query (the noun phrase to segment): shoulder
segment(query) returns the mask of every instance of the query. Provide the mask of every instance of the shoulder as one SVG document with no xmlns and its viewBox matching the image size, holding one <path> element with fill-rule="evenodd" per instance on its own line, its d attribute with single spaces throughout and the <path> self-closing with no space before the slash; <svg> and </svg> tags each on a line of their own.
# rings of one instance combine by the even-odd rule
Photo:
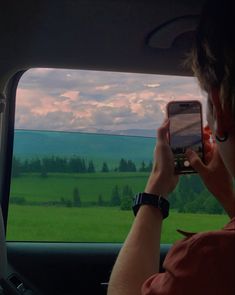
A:
<svg viewBox="0 0 235 295">
<path fill-rule="evenodd" d="M 177 295 L 188 294 L 194 295 L 199 294 L 235 294 L 234 275 L 235 277 L 235 250 L 235 231 L 218 230 L 216 231 L 194 234 L 176 243 L 171 249 L 166 257 L 163 266 L 166 272 L 162 273 L 159 273 L 147 280 L 143 287 L 143 291 L 142 294 L 173 294 Z"/>
<path fill-rule="evenodd" d="M 220 247 L 223 246 L 223 248 L 227 245 L 230 247 L 235 246 L 235 231 L 231 231 L 223 229 L 220 230 L 204 232 L 193 234 L 191 234 L 187 237 L 179 241 L 174 244 L 170 251 L 176 251 L 176 252 L 185 248 L 187 251 L 190 250 L 196 250 L 197 248 L 201 248 L 202 245 L 211 246 L 215 249 Z"/>
<path fill-rule="evenodd" d="M 197 265 L 203 263 L 204 267 L 211 267 L 214 265 L 229 259 L 233 261 L 235 260 L 235 232 L 223 230 L 214 231 L 206 232 L 195 234 L 182 240 L 175 243 L 172 247 L 165 259 L 163 266 L 166 269 L 171 269 L 177 267 L 177 269 L 181 267 L 188 268 L 193 272 L 193 270 L 198 271 Z"/>
</svg>

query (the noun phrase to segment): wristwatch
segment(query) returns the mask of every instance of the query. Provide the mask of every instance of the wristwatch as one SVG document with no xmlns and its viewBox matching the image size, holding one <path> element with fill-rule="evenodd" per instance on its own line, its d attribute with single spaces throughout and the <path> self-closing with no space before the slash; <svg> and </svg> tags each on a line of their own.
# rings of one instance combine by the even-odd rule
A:
<svg viewBox="0 0 235 295">
<path fill-rule="evenodd" d="M 147 193 L 138 193 L 134 198 L 133 205 L 132 207 L 135 217 L 141 205 L 150 205 L 156 208 L 159 208 L 162 214 L 163 218 L 163 219 L 169 216 L 169 202 L 163 197 L 159 195 L 155 195 Z"/>
</svg>

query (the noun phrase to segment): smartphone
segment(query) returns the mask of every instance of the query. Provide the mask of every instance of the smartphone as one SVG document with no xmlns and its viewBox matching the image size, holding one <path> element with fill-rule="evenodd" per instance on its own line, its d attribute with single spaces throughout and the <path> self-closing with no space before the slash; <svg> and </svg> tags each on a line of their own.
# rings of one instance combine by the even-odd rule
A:
<svg viewBox="0 0 235 295">
<path fill-rule="evenodd" d="M 167 114 L 170 121 L 169 134 L 169 142 L 174 155 L 175 172 L 178 174 L 195 173 L 196 171 L 192 167 L 186 157 L 185 154 L 186 149 L 189 148 L 195 151 L 204 162 L 203 130 L 202 115 L 202 106 L 200 102 L 195 100 L 196 101 L 173 101 L 167 104 Z"/>
</svg>

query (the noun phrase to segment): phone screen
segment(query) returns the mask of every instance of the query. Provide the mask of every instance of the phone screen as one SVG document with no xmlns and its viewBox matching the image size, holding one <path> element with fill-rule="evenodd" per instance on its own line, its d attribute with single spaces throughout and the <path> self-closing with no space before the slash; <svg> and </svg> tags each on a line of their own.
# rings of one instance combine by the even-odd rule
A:
<svg viewBox="0 0 235 295">
<path fill-rule="evenodd" d="M 182 101 L 176 101 L 168 104 L 168 116 L 170 120 L 169 141 L 174 155 L 175 161 L 175 169 L 177 173 L 195 173 L 194 169 L 190 165 L 190 164 L 185 156 L 185 152 L 187 148 L 193 149 L 199 156 L 203 161 L 203 151 L 202 128 L 202 110 L 201 103 L 197 101 L 192 101 L 188 102 Z"/>
</svg>

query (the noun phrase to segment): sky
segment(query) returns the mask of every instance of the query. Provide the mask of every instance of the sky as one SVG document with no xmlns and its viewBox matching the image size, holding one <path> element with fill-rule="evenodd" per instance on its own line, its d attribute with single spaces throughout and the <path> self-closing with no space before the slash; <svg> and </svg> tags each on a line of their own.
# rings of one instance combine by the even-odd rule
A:
<svg viewBox="0 0 235 295">
<path fill-rule="evenodd" d="M 169 101 L 176 100 L 200 100 L 203 105 L 203 109 L 205 114 L 205 97 L 199 88 L 195 78 L 172 76 L 126 73 L 108 72 L 103 72 L 82 70 L 48 69 L 31 69 L 23 75 L 18 86 L 16 100 L 16 110 L 15 129 L 70 131 L 101 132 L 112 132 L 121 133 L 120 131 L 127 130 L 131 133 L 130 129 L 135 130 L 156 130 L 161 124 L 165 116 L 166 105 Z"/>
</svg>

